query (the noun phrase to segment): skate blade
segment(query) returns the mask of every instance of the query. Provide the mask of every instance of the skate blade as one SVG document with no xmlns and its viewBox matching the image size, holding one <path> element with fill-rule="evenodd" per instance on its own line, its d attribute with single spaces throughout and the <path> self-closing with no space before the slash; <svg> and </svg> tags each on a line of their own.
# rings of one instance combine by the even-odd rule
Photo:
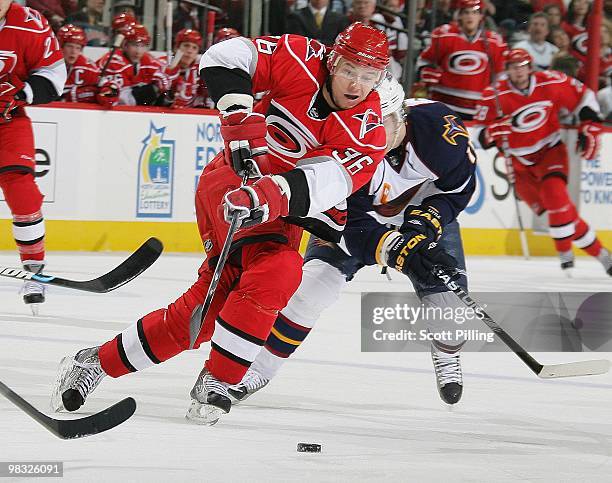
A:
<svg viewBox="0 0 612 483">
<path fill-rule="evenodd" d="M 58 374 L 53 386 L 50 404 L 51 410 L 54 412 L 63 412 L 67 410 L 63 407 L 62 393 L 62 383 L 67 373 L 73 368 L 73 360 L 72 356 L 66 356 L 62 358 L 58 367 Z"/>
<path fill-rule="evenodd" d="M 227 413 L 225 411 L 215 406 L 208 404 L 203 404 L 196 400 L 192 399 L 191 404 L 185 416 L 187 420 L 196 424 L 208 426 L 212 426 L 217 423 L 222 415 Z"/>
<path fill-rule="evenodd" d="M 34 304 L 28 304 L 32 313 L 33 316 L 38 316 L 40 311 L 40 304 L 36 303 L 32 303 Z"/>
</svg>

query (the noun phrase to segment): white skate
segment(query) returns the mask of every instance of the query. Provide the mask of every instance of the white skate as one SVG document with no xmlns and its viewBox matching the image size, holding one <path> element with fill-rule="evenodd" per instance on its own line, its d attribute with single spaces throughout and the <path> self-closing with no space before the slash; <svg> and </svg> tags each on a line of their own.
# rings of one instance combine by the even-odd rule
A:
<svg viewBox="0 0 612 483">
<path fill-rule="evenodd" d="M 29 306 L 34 316 L 39 315 L 39 305 L 45 302 L 45 286 L 38 282 L 31 280 L 26 280 L 22 288 L 21 292 L 23 296 L 24 303 Z M 23 266 L 24 270 L 35 273 L 38 273 L 42 271 L 44 267 L 44 262 L 34 261 L 24 261 Z"/>
<path fill-rule="evenodd" d="M 98 354 L 99 347 L 93 347 L 80 350 L 73 356 L 65 356 L 60 363 L 56 380 L 52 391 L 51 404 L 52 409 L 57 412 L 62 411 L 75 411 L 83 405 L 88 395 L 95 389 L 106 374 L 101 367 Z"/>
<path fill-rule="evenodd" d="M 230 395 L 234 400 L 232 401 L 234 405 L 245 400 L 253 394 L 267 385 L 271 380 L 267 379 L 255 370 L 250 367 L 247 372 L 241 381 L 241 382 L 235 385 L 229 386 L 228 391 Z"/>
</svg>

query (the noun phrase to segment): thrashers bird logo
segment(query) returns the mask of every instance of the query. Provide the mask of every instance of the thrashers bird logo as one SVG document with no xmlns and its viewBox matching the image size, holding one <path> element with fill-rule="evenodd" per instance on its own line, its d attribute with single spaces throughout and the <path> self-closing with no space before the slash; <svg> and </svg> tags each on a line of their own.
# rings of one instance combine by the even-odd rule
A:
<svg viewBox="0 0 612 483">
<path fill-rule="evenodd" d="M 442 135 L 445 141 L 452 145 L 457 146 L 456 137 L 461 136 L 465 137 L 469 139 L 469 134 L 466 128 L 458 123 L 456 116 L 452 115 L 446 115 L 443 119 L 447 122 L 444 125 L 445 130 Z"/>
</svg>

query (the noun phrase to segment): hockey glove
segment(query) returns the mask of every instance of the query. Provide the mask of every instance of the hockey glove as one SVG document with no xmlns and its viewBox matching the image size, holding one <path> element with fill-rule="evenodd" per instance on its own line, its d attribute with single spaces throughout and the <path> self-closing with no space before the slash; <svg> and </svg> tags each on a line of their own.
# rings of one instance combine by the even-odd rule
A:
<svg viewBox="0 0 612 483">
<path fill-rule="evenodd" d="M 253 159 L 265 172 L 268 163 L 267 158 L 268 147 L 265 139 L 267 131 L 264 115 L 250 112 L 247 108 L 233 111 L 220 113 L 221 123 L 221 134 L 225 143 L 224 151 L 226 161 L 241 178 L 244 174 L 244 170 L 250 169 L 250 164 L 245 161 Z"/>
<path fill-rule="evenodd" d="M 580 124 L 578 132 L 577 149 L 580 153 L 582 158 L 586 160 L 590 160 L 596 158 L 600 148 L 600 135 L 602 131 L 602 127 L 594 122 L 587 121 Z"/>
<path fill-rule="evenodd" d="M 224 198 L 224 218 L 229 224 L 234 214 L 238 212 L 239 229 L 272 221 L 279 217 L 288 215 L 289 208 L 290 188 L 284 177 L 276 176 L 265 176 L 253 183 L 228 192 Z"/>
<path fill-rule="evenodd" d="M 432 273 L 433 266 L 441 266 L 444 268 L 456 269 L 458 266 L 456 259 L 434 243 L 430 248 L 426 248 L 415 255 L 411 261 L 409 268 L 412 273 L 422 282 L 429 286 L 437 285 L 440 281 L 438 277 Z M 453 280 L 458 279 L 458 274 L 452 277 Z"/>
<path fill-rule="evenodd" d="M 101 86 L 96 96 L 96 100 L 103 108 L 109 109 L 118 104 L 119 96 L 119 89 L 116 84 L 111 82 L 111 83 Z"/>
<path fill-rule="evenodd" d="M 156 71 L 152 76 L 152 84 L 156 86 L 160 94 L 164 94 L 171 89 L 171 82 L 169 78 L 165 73 L 161 71 Z"/>
<path fill-rule="evenodd" d="M 0 124 L 10 122 L 15 109 L 16 109 L 27 104 L 25 93 L 22 88 L 26 85 L 17 77 L 9 74 L 0 84 Z"/>
<path fill-rule="evenodd" d="M 420 77 L 421 81 L 428 85 L 434 85 L 439 84 L 442 77 L 443 73 L 440 69 L 434 67 L 428 66 L 424 66 L 420 71 Z"/>
<path fill-rule="evenodd" d="M 495 145 L 501 147 L 504 139 L 507 139 L 511 135 L 512 131 L 511 123 L 512 119 L 510 116 L 505 116 L 491 123 L 483 130 L 485 146 L 491 147 L 489 146 Z"/>
<path fill-rule="evenodd" d="M 436 241 L 441 237 L 443 229 L 442 228 L 440 214 L 437 209 L 432 206 L 426 205 L 423 205 L 412 208 L 407 208 L 404 217 L 404 222 L 399 229 L 400 233 L 410 235 L 411 233 L 418 234 L 425 234 L 430 241 Z"/>
</svg>

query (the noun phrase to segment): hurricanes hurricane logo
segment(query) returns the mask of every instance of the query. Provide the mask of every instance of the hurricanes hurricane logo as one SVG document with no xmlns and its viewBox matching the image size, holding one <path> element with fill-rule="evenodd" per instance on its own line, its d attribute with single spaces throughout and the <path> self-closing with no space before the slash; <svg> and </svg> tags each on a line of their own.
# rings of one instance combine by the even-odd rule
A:
<svg viewBox="0 0 612 483">
<path fill-rule="evenodd" d="M 0 76 L 8 73 L 12 72 L 17 62 L 17 54 L 13 51 L 0 50 Z"/>
<path fill-rule="evenodd" d="M 353 115 L 352 117 L 357 120 L 361 121 L 361 125 L 360 130 L 359 139 L 363 139 L 367 133 L 373 130 L 382 125 L 379 115 L 371 109 L 367 109 L 365 113 Z"/>
<path fill-rule="evenodd" d="M 453 52 L 449 57 L 447 63 L 449 72 L 460 75 L 474 75 L 484 72 L 488 65 L 488 56 L 483 52 L 467 50 Z"/>
<path fill-rule="evenodd" d="M 166 127 L 157 128 L 151 121 L 148 134 L 142 141 L 142 147 L 139 159 L 138 192 L 138 204 L 137 217 L 170 217 L 172 213 L 173 169 L 174 164 L 175 140 L 164 139 Z"/>
<path fill-rule="evenodd" d="M 452 115 L 446 115 L 443 119 L 447 122 L 444 125 L 445 130 L 442 135 L 445 141 L 452 145 L 457 146 L 456 137 L 461 136 L 465 137 L 469 139 L 469 134 L 466 128 L 459 123 L 456 116 Z"/>
<path fill-rule="evenodd" d="M 511 114 L 513 131 L 522 133 L 534 131 L 540 128 L 548 121 L 550 109 L 552 108 L 553 103 L 549 100 L 532 103 L 519 109 Z"/>
</svg>

